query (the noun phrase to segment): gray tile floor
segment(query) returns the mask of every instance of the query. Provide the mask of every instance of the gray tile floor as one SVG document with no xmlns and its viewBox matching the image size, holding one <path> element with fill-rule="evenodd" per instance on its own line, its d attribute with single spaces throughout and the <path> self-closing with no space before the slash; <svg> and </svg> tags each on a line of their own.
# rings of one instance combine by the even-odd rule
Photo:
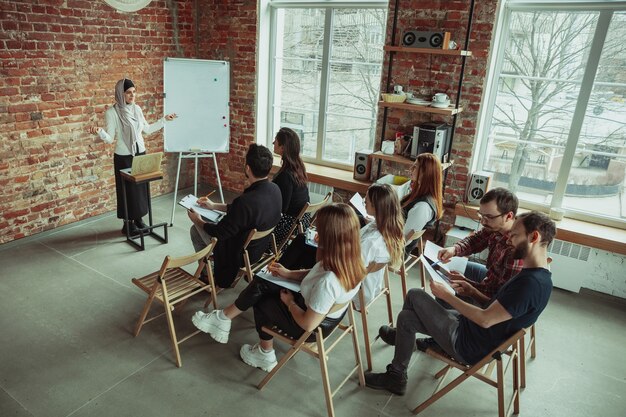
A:
<svg viewBox="0 0 626 417">
<path fill-rule="evenodd" d="M 131 334 L 145 297 L 129 280 L 157 269 L 166 254 L 181 255 L 193 251 L 188 236 L 189 221 L 179 206 L 167 245 L 148 238 L 146 251 L 140 253 L 122 240 L 120 221 L 111 213 L 0 246 L 0 416 L 278 416 L 326 416 L 318 364 L 306 355 L 297 356 L 262 392 L 255 387 L 265 374 L 242 363 L 237 353 L 241 344 L 257 341 L 250 311 L 235 322 L 229 344 L 221 345 L 200 334 L 181 345 L 183 368 L 175 368 L 163 319 L 148 324 L 136 339 Z M 529 362 L 527 373 L 528 386 L 521 396 L 522 416 L 622 416 L 626 414 L 626 361 L 623 356 L 626 339 L 626 302 L 590 292 L 578 295 L 556 290 L 538 325 L 538 358 Z M 409 372 L 409 393 L 402 397 L 358 387 L 355 378 L 338 393 L 335 401 L 337 416 L 410 416 L 410 409 L 427 396 L 434 386 L 432 375 L 439 365 L 424 355 L 415 353 Z M 478 381 L 468 381 L 425 411 L 423 416 L 496 416 L 496 391 Z M 204 299 L 192 299 L 176 323 L 180 335 L 191 331 L 190 315 L 202 306 Z M 331 380 L 337 381 L 336 373 L 348 367 L 351 350 L 347 344 L 331 360 Z M 154 199 L 154 218 L 160 221 L 170 220 L 172 195 Z M 375 371 L 384 369 L 394 350 L 379 342 L 373 347 Z M 384 317 L 383 302 L 373 311 L 371 331 L 377 332 L 376 316 Z M 394 282 L 394 312 L 400 308 L 399 285 Z M 233 301 L 241 287 L 223 294 L 223 302 Z M 277 345 L 279 356 L 285 347 Z"/>
</svg>

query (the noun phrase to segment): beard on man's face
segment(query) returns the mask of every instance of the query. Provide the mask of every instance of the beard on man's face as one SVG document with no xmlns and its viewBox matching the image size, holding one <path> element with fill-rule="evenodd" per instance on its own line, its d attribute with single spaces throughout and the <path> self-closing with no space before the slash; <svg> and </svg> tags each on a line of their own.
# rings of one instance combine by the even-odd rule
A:
<svg viewBox="0 0 626 417">
<path fill-rule="evenodd" d="M 519 245 L 514 247 L 513 258 L 514 259 L 524 259 L 527 255 L 529 251 L 529 246 L 528 242 L 521 242 Z"/>
</svg>

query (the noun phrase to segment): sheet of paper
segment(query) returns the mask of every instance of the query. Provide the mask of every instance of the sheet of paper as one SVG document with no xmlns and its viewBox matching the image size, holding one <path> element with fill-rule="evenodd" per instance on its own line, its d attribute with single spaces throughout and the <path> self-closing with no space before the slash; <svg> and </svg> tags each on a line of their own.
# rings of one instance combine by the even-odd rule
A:
<svg viewBox="0 0 626 417">
<path fill-rule="evenodd" d="M 422 255 L 419 257 L 424 264 L 428 277 L 432 280 L 437 282 L 441 284 L 445 287 L 446 291 L 450 292 L 451 294 L 455 294 L 455 290 L 451 287 L 447 279 L 433 268 L 425 257 Z"/>
<path fill-rule="evenodd" d="M 452 257 L 448 263 L 437 263 L 440 267 L 448 272 L 455 271 L 460 273 L 464 273 L 467 265 L 468 259 L 464 257 L 458 257 L 454 256 L 456 257 Z M 438 252 L 443 248 L 437 245 L 430 241 L 426 241 L 424 249 L 424 256 L 433 263 L 438 261 Z"/>
<path fill-rule="evenodd" d="M 267 269 L 268 268 L 264 268 L 256 273 L 257 276 L 268 281 L 285 288 L 296 292 L 300 292 L 300 283 L 296 282 L 280 277 L 272 275 Z"/>
<path fill-rule="evenodd" d="M 188 209 L 192 209 L 203 217 L 212 222 L 217 223 L 224 216 L 223 212 L 215 210 L 211 210 L 201 206 L 197 202 L 198 198 L 195 196 L 190 194 L 183 198 L 179 203 L 182 206 Z"/>
<path fill-rule="evenodd" d="M 363 217 L 369 217 L 366 210 L 363 197 L 362 197 L 357 193 L 355 193 L 350 200 L 350 202 L 358 211 Z"/>
</svg>

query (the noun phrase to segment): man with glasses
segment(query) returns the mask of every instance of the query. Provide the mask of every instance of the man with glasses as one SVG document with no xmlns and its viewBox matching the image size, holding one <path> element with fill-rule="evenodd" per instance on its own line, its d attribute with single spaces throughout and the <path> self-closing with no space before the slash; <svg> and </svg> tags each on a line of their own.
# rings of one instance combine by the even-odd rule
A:
<svg viewBox="0 0 626 417">
<path fill-rule="evenodd" d="M 441 261 L 445 262 L 454 256 L 466 256 L 482 252 L 485 248 L 489 250 L 486 266 L 475 262 L 469 262 L 463 274 L 453 272 L 449 278 L 460 281 L 461 288 L 457 295 L 470 297 L 480 304 L 486 304 L 508 280 L 519 272 L 522 268 L 522 260 L 513 258 L 512 248 L 506 243 L 515 219 L 518 207 L 518 199 L 513 193 L 504 188 L 494 188 L 486 193 L 481 199 L 478 214 L 482 229 L 449 247 L 443 249 L 439 252 L 438 256 Z"/>
</svg>

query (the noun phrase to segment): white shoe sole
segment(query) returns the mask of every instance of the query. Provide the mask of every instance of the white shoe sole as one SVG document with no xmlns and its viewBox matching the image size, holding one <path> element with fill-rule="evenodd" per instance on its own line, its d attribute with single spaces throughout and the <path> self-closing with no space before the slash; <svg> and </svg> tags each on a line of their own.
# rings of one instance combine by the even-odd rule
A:
<svg viewBox="0 0 626 417">
<path fill-rule="evenodd" d="M 200 316 L 196 314 L 192 318 L 192 322 L 197 329 L 203 332 L 208 334 L 217 342 L 225 345 L 228 341 L 228 334 L 224 335 L 222 334 L 218 334 L 214 331 L 212 326 L 207 323 L 202 321 Z"/>
<path fill-rule="evenodd" d="M 243 361 L 243 362 L 252 367 L 258 368 L 266 372 L 270 373 L 277 364 L 277 362 L 273 362 L 272 364 L 266 366 L 262 366 L 257 364 L 255 364 L 248 360 L 245 356 L 240 353 L 240 356 Z"/>
</svg>

